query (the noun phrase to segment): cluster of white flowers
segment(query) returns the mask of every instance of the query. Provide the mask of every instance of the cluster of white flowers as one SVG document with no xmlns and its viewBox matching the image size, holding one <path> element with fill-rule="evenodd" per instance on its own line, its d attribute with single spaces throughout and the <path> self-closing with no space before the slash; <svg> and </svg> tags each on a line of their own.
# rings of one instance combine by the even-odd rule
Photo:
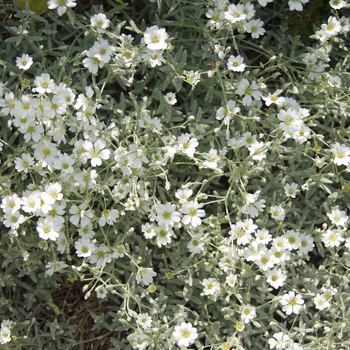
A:
<svg viewBox="0 0 350 350">
<path fill-rule="evenodd" d="M 122 34 L 119 39 L 118 46 L 116 47 L 110 44 L 105 38 L 95 42 L 91 48 L 86 53 L 87 57 L 83 61 L 84 67 L 88 68 L 89 72 L 95 74 L 108 63 L 113 60 L 117 67 L 122 68 L 130 68 L 132 65 L 145 63 L 151 67 L 160 66 L 164 63 L 164 50 L 166 50 L 169 44 L 168 43 L 169 38 L 165 28 L 158 28 L 158 26 L 153 26 L 146 29 L 142 42 L 140 46 L 133 46 L 131 42 L 135 39 L 130 35 Z M 99 14 L 91 17 L 91 23 L 92 27 L 96 27 L 98 33 L 103 34 L 105 29 L 107 29 L 109 25 L 109 21 L 104 14 Z"/>
<path fill-rule="evenodd" d="M 208 25 L 211 29 L 219 29 L 225 27 L 231 27 L 239 29 L 250 34 L 252 38 L 257 39 L 265 34 L 265 30 L 263 27 L 264 23 L 259 19 L 253 19 L 255 13 L 255 9 L 253 4 L 249 2 L 242 4 L 230 4 L 229 1 L 215 1 L 215 7 L 209 9 L 206 13 L 207 18 L 209 18 Z"/>
<path fill-rule="evenodd" d="M 330 16 L 328 19 L 327 23 L 325 23 L 321 25 L 321 29 L 317 31 L 316 32 L 312 37 L 313 38 L 320 40 L 320 42 L 325 42 L 338 35 L 339 34 L 344 34 L 350 31 L 350 24 L 349 19 L 344 16 L 338 19 L 334 16 Z"/>
<path fill-rule="evenodd" d="M 73 39 L 85 47 L 72 61 L 72 67 L 66 67 L 67 57 L 59 57 L 57 66 L 46 68 L 35 50 L 21 51 L 20 40 L 12 60 L 8 83 L 0 83 L 0 112 L 6 132 L 1 131 L 0 151 L 9 155 L 1 164 L 0 212 L 4 241 L 0 246 L 8 245 L 25 263 L 20 276 L 45 276 L 51 288 L 64 278 L 82 281 L 86 300 L 92 295 L 102 304 L 117 294 L 123 302 L 118 313 L 110 312 L 116 325 L 127 334 L 121 346 L 130 346 L 134 349 L 203 347 L 240 348 L 247 330 L 252 337 L 260 337 L 269 349 L 302 350 L 302 331 L 288 330 L 289 322 L 311 325 L 315 319 L 329 316 L 322 310 L 331 310 L 347 287 L 338 279 L 348 270 L 350 241 L 348 229 L 350 153 L 347 119 L 348 103 L 342 92 L 348 78 L 332 63 L 329 43 L 336 43 L 350 31 L 349 20 L 337 12 L 348 5 L 342 0 L 330 0 L 333 14 L 311 38 L 317 43 L 313 47 L 293 46 L 293 56 L 270 56 L 271 52 L 255 44 L 265 39 L 269 23 L 255 17 L 269 8 L 271 0 L 232 3 L 226 0 L 214 0 L 194 5 L 201 8 L 205 45 L 196 36 L 196 31 L 174 33 L 171 24 L 172 8 L 165 21 L 156 15 L 153 24 L 142 24 L 143 31 L 132 20 L 121 34 L 125 22 L 107 16 L 95 7 L 89 16 L 74 24 L 73 10 L 76 0 L 48 0 L 48 8 L 61 16 L 65 13 L 77 29 L 83 22 L 84 34 Z M 1 322 L 0 344 L 11 342 L 12 321 Z M 289 10 L 301 12 L 309 0 L 289 0 Z M 314 256 L 318 254 L 333 270 L 324 275 L 324 268 Z M 28 27 L 17 27 L 17 38 L 26 36 Z M 0 285 L 6 285 L 6 278 L 0 274 Z M 325 113 L 333 114 L 331 122 L 324 118 Z M 252 52 L 262 53 L 252 58 Z"/>
</svg>

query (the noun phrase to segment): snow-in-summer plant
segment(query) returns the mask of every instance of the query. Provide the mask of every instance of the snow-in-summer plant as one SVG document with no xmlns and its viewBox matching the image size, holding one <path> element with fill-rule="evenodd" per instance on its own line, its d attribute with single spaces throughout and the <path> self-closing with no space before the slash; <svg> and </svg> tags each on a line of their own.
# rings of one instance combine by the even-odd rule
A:
<svg viewBox="0 0 350 350">
<path fill-rule="evenodd" d="M 1 33 L 0 54 L 0 208 L 1 230 L 0 253 L 0 347 L 6 349 L 234 349 L 345 350 L 350 348 L 349 273 L 350 147 L 349 4 L 342 0 L 321 0 L 323 12 L 319 14 L 313 1 L 272 1 L 180 0 L 87 2 L 48 0 L 48 12 L 39 15 L 32 11 L 29 3 L 19 10 L 17 1 L 5 1 L 0 9 Z M 304 19 L 314 24 L 306 41 L 294 24 Z"/>
</svg>

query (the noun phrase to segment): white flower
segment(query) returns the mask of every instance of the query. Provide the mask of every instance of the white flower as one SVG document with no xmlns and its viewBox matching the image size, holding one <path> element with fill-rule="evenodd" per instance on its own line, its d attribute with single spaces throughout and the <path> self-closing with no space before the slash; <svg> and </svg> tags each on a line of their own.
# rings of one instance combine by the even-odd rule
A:
<svg viewBox="0 0 350 350">
<path fill-rule="evenodd" d="M 265 245 L 271 241 L 272 239 L 272 237 L 268 230 L 263 228 L 264 229 L 258 229 L 255 234 L 256 240 L 257 242 Z"/>
<path fill-rule="evenodd" d="M 155 228 L 156 238 L 156 242 L 159 247 L 167 245 L 171 243 L 171 238 L 174 234 L 173 230 L 169 227 L 162 225 L 159 226 Z"/>
<path fill-rule="evenodd" d="M 86 203 L 82 203 L 79 207 L 75 205 L 72 205 L 69 211 L 70 214 L 72 214 L 70 217 L 70 221 L 73 225 L 78 226 L 80 222 L 81 227 L 87 226 L 91 221 L 91 220 L 94 216 L 93 211 L 92 213 L 91 209 L 87 209 L 87 205 Z"/>
<path fill-rule="evenodd" d="M 260 5 L 260 6 L 265 7 L 267 4 L 268 3 L 272 2 L 274 0 L 258 0 L 258 1 Z"/>
<path fill-rule="evenodd" d="M 90 73 L 95 74 L 97 73 L 99 68 L 102 68 L 105 64 L 100 58 L 96 56 L 96 52 L 92 49 L 94 48 L 90 48 L 87 52 L 87 57 L 83 59 L 82 64 L 83 62 L 84 67 L 88 69 Z"/>
<path fill-rule="evenodd" d="M 314 160 L 316 165 L 319 168 L 321 168 L 328 163 L 325 162 L 325 158 L 323 157 L 319 157 L 319 156 Z"/>
<path fill-rule="evenodd" d="M 188 71 L 185 77 L 185 81 L 193 86 L 197 85 L 199 83 L 201 76 L 200 78 L 200 73 L 197 71 Z"/>
<path fill-rule="evenodd" d="M 272 349 L 281 350 L 285 349 L 288 344 L 290 340 L 289 336 L 286 334 L 282 332 L 277 333 L 273 334 L 273 338 L 269 338 L 268 341 L 271 350 Z"/>
<path fill-rule="evenodd" d="M 227 68 L 230 70 L 237 72 L 243 72 L 246 66 L 243 62 L 244 62 L 244 58 L 241 56 L 240 55 L 236 56 L 231 55 L 228 60 L 227 64 Z"/>
<path fill-rule="evenodd" d="M 152 320 L 151 316 L 147 313 L 142 313 L 138 315 L 137 314 L 136 322 L 138 325 L 144 329 L 146 329 L 150 328 L 152 324 Z"/>
<path fill-rule="evenodd" d="M 13 195 L 4 196 L 1 203 L 0 208 L 7 214 L 14 214 L 20 210 L 22 201 L 21 200 L 17 194 L 11 194 Z"/>
<path fill-rule="evenodd" d="M 56 159 L 53 165 L 54 168 L 58 170 L 61 170 L 62 174 L 66 175 L 70 175 L 74 173 L 74 169 L 73 166 L 75 163 L 75 158 L 74 160 L 73 156 L 69 155 L 66 153 L 62 154 L 60 154 Z"/>
<path fill-rule="evenodd" d="M 188 188 L 183 188 L 185 189 L 178 189 L 175 193 L 175 197 L 179 199 L 179 203 L 182 204 L 184 204 L 188 202 L 188 198 L 192 195 L 193 191 L 192 190 Z"/>
<path fill-rule="evenodd" d="M 49 240 L 55 241 L 59 236 L 59 232 L 61 228 L 61 227 L 56 224 L 50 217 L 45 217 L 47 218 L 41 219 L 39 220 L 36 228 L 39 234 L 39 237 L 44 240 L 51 239 Z"/>
<path fill-rule="evenodd" d="M 66 251 L 68 251 L 70 247 L 68 241 L 66 237 L 62 231 L 60 231 L 60 234 L 57 240 L 56 241 L 57 248 L 56 248 L 59 253 L 62 254 Z"/>
<path fill-rule="evenodd" d="M 281 266 L 285 264 L 286 262 L 286 261 L 290 260 L 291 254 L 288 250 L 284 248 L 280 248 L 275 245 L 273 245 L 270 250 L 273 256 L 273 261 L 275 265 L 277 265 Z"/>
<path fill-rule="evenodd" d="M 251 237 L 251 232 L 247 231 L 244 227 L 244 223 L 242 221 L 238 221 L 235 225 L 232 225 L 232 227 L 230 231 L 229 232 L 230 235 L 232 240 L 237 240 L 237 244 L 240 245 L 244 245 L 248 244 L 251 240 L 252 236 Z"/>
<path fill-rule="evenodd" d="M 350 237 L 347 237 L 345 241 L 346 243 L 345 244 L 346 248 L 350 249 Z"/>
<path fill-rule="evenodd" d="M 110 20 L 108 19 L 107 18 L 105 14 L 101 13 L 97 14 L 96 14 L 90 18 L 90 22 L 92 27 L 97 28 L 97 32 L 99 33 L 103 33 L 104 29 L 106 29 L 108 28 L 110 24 Z"/>
<path fill-rule="evenodd" d="M 258 200 L 261 191 L 259 190 L 254 193 L 255 194 L 246 193 L 244 194 L 245 204 L 243 207 L 241 207 L 239 211 L 242 213 L 247 214 L 252 218 L 254 218 L 258 216 L 259 212 L 263 211 L 265 200 L 263 199 Z"/>
<path fill-rule="evenodd" d="M 136 168 L 140 168 L 144 162 L 147 164 L 149 162 L 145 154 L 145 150 L 141 145 L 133 144 L 129 144 L 129 152 L 127 156 L 127 158 L 131 167 Z"/>
<path fill-rule="evenodd" d="M 81 170 L 83 171 L 74 173 L 74 179 L 77 183 L 75 184 L 80 186 L 83 188 L 94 188 L 96 184 L 96 180 L 95 180 L 98 176 L 96 170 L 90 168 L 88 169 L 83 169 Z"/>
<path fill-rule="evenodd" d="M 5 115 L 8 114 L 9 114 L 14 117 L 15 113 L 16 100 L 14 95 L 13 92 L 9 92 L 5 94 L 3 99 L 0 99 L 0 107 L 2 107 L 2 109 L 0 109 L 1 114 Z"/>
<path fill-rule="evenodd" d="M 101 269 L 103 265 L 111 262 L 111 257 L 109 253 L 109 249 L 108 247 L 104 245 L 99 245 L 101 246 L 95 247 L 95 248 L 91 255 L 88 257 L 88 261 L 92 264 L 95 264 L 97 268 Z"/>
<path fill-rule="evenodd" d="M 243 144 L 242 139 L 233 137 L 234 138 L 229 139 L 228 141 L 228 145 L 233 148 L 233 150 L 237 151 L 239 148 L 243 146 Z"/>
<path fill-rule="evenodd" d="M 172 202 L 166 202 L 168 203 L 164 204 L 159 203 L 156 207 L 156 214 L 157 214 L 155 218 L 157 221 L 159 225 L 163 225 L 167 227 L 172 226 L 176 223 L 178 223 L 181 219 L 181 215 L 180 213 L 176 211 L 176 205 L 171 203 Z"/>
<path fill-rule="evenodd" d="M 327 213 L 327 215 L 331 222 L 337 226 L 337 227 L 340 226 L 346 227 L 346 223 L 348 219 L 348 216 L 347 216 L 345 211 L 342 210 L 342 211 L 337 208 L 333 208 L 335 209 L 332 209 L 331 213 Z"/>
<path fill-rule="evenodd" d="M 331 301 L 332 297 L 338 292 L 338 289 L 333 287 L 328 288 L 324 288 L 324 286 L 322 289 L 324 297 L 325 297 L 327 301 Z"/>
<path fill-rule="evenodd" d="M 205 127 L 201 124 L 196 123 L 195 125 L 190 127 L 189 129 L 191 133 L 192 134 L 199 140 L 204 138 L 204 134 L 206 131 Z"/>
<path fill-rule="evenodd" d="M 244 133 L 241 140 L 243 145 L 247 147 L 251 146 L 252 145 L 257 142 L 257 135 L 251 135 L 253 134 L 249 131 Z"/>
<path fill-rule="evenodd" d="M 52 276 L 55 272 L 59 272 L 63 269 L 70 266 L 65 263 L 66 262 L 59 261 L 56 261 L 52 262 L 48 262 L 46 266 L 47 270 L 46 272 L 48 276 Z"/>
<path fill-rule="evenodd" d="M 298 188 L 298 184 L 293 182 L 294 183 L 288 184 L 287 183 L 284 187 L 284 190 L 287 197 L 295 198 L 296 194 L 300 192 L 300 190 Z"/>
<path fill-rule="evenodd" d="M 143 54 L 142 53 L 142 57 L 146 63 L 147 62 L 151 67 L 161 66 L 164 61 L 163 52 L 163 50 L 151 50 L 147 48 L 145 48 L 145 50 Z"/>
<path fill-rule="evenodd" d="M 92 142 L 88 141 L 84 141 L 83 146 L 85 150 L 85 155 L 87 159 L 91 159 L 91 166 L 94 167 L 99 166 L 102 164 L 102 160 L 106 160 L 109 159 L 110 155 L 110 150 L 106 149 L 105 148 L 106 144 L 104 140 L 98 139 L 93 145 Z"/>
<path fill-rule="evenodd" d="M 255 230 L 259 227 L 255 224 L 254 224 L 253 220 L 249 218 L 250 219 L 247 219 L 243 220 L 243 228 L 246 232 L 251 233 L 255 233 Z"/>
<path fill-rule="evenodd" d="M 261 259 L 264 254 L 266 254 L 267 250 L 267 248 L 262 244 L 255 240 L 253 241 L 251 241 L 249 246 L 244 249 L 244 256 L 245 260 L 249 261 L 253 261 L 253 262 Z"/>
<path fill-rule="evenodd" d="M 127 336 L 127 340 L 129 341 L 133 348 L 134 349 L 143 350 L 147 348 L 151 343 L 152 338 L 151 340 L 150 336 L 143 333 L 139 327 L 135 332 Z"/>
<path fill-rule="evenodd" d="M 99 224 L 100 226 L 104 226 L 107 222 L 108 225 L 113 225 L 119 217 L 119 211 L 116 209 L 106 209 L 102 211 L 101 216 L 99 220 Z"/>
<path fill-rule="evenodd" d="M 14 323 L 13 321 L 8 319 L 4 319 L 1 323 L 1 327 L 6 327 L 10 329 L 10 330 L 14 327 Z"/>
<path fill-rule="evenodd" d="M 33 61 L 32 57 L 27 54 L 22 54 L 22 56 L 16 58 L 16 64 L 18 68 L 24 70 L 28 70 L 33 63 Z"/>
<path fill-rule="evenodd" d="M 197 138 L 190 138 L 190 136 L 187 132 L 186 134 L 183 134 L 178 137 L 178 146 L 177 148 L 178 152 L 185 154 L 191 158 L 193 157 L 196 150 L 196 148 L 199 144 L 197 140 Z"/>
<path fill-rule="evenodd" d="M 2 326 L 0 330 L 0 344 L 5 344 L 11 341 L 11 329 L 5 326 Z"/>
<path fill-rule="evenodd" d="M 325 35 L 329 37 L 337 35 L 341 30 L 342 28 L 340 23 L 337 19 L 336 17 L 332 16 L 328 18 L 328 20 L 327 24 L 322 24 L 321 26 L 321 30 L 322 30 L 327 34 Z"/>
<path fill-rule="evenodd" d="M 95 290 L 97 298 L 102 299 L 103 299 L 107 296 L 108 292 L 106 288 L 102 285 L 99 285 Z"/>
<path fill-rule="evenodd" d="M 340 32 L 342 34 L 343 34 L 347 33 L 350 29 L 350 19 L 348 17 L 342 16 L 339 20 L 340 23 L 342 28 Z"/>
<path fill-rule="evenodd" d="M 115 48 L 114 47 L 110 45 L 108 41 L 104 39 L 99 40 L 101 41 L 96 41 L 91 49 L 93 53 L 93 57 L 96 58 L 105 63 L 108 63 Z"/>
<path fill-rule="evenodd" d="M 347 166 L 350 162 L 350 148 L 348 147 L 343 144 L 340 144 L 337 142 L 331 145 L 333 147 L 329 150 L 334 154 L 334 157 L 333 162 L 337 165 L 343 165 Z"/>
<path fill-rule="evenodd" d="M 242 322 L 247 323 L 248 323 L 257 316 L 256 312 L 256 308 L 248 304 L 241 306 L 241 315 L 240 317 Z"/>
<path fill-rule="evenodd" d="M 183 322 L 180 325 L 176 326 L 174 332 L 173 331 L 173 336 L 178 346 L 183 347 L 187 347 L 194 343 L 195 339 L 198 337 L 197 330 L 195 327 L 193 327 L 191 323 L 187 323 Z"/>
<path fill-rule="evenodd" d="M 163 50 L 167 48 L 167 44 L 166 41 L 168 38 L 168 34 L 167 34 L 165 29 L 163 28 L 158 28 L 158 26 L 154 26 L 147 28 L 144 34 L 144 41 L 147 46 L 148 49 L 153 50 Z"/>
<path fill-rule="evenodd" d="M 285 212 L 284 209 L 280 206 L 272 206 L 271 208 L 270 206 L 270 210 L 271 216 L 272 218 L 279 221 L 283 221 L 285 216 Z"/>
<path fill-rule="evenodd" d="M 326 42 L 329 38 L 329 37 L 325 31 L 323 30 L 319 30 L 315 32 L 315 34 L 310 36 L 310 38 L 313 38 L 319 40 L 322 44 L 322 42 Z M 310 76 L 309 77 L 310 79 Z"/>
<path fill-rule="evenodd" d="M 326 247 L 338 247 L 344 240 L 344 238 L 342 236 L 343 232 L 339 230 L 332 230 L 328 229 L 323 235 L 322 233 L 322 240 Z"/>
<path fill-rule="evenodd" d="M 289 0 L 288 4 L 291 11 L 295 10 L 298 11 L 302 11 L 303 9 L 303 4 L 305 4 L 309 2 L 309 0 Z"/>
<path fill-rule="evenodd" d="M 267 271 L 272 268 L 274 267 L 275 263 L 274 255 L 273 255 L 272 251 L 265 251 L 267 252 L 262 253 L 259 259 L 255 261 L 255 262 L 262 271 Z"/>
<path fill-rule="evenodd" d="M 57 149 L 57 145 L 46 140 L 44 140 L 39 143 L 37 143 L 33 145 L 34 151 L 34 155 L 37 161 L 40 162 L 43 167 L 49 166 L 50 167 L 55 162 L 57 155 L 58 157 L 59 152 Z"/>
<path fill-rule="evenodd" d="M 213 28 L 220 29 L 223 25 L 221 13 L 219 9 L 215 8 L 214 9 L 210 9 L 205 13 L 206 17 L 210 19 L 207 24 L 210 28 L 211 29 L 215 29 Z"/>
<path fill-rule="evenodd" d="M 95 249 L 95 245 L 87 238 L 83 237 L 75 242 L 75 247 L 77 256 L 79 257 L 83 257 L 85 258 L 91 256 L 92 253 Z"/>
<path fill-rule="evenodd" d="M 279 268 L 275 268 L 271 270 L 268 270 L 265 274 L 267 278 L 267 282 L 274 288 L 276 289 L 282 287 L 284 283 L 284 282 L 287 278 L 287 277 Z"/>
<path fill-rule="evenodd" d="M 187 247 L 191 253 L 195 254 L 199 254 L 204 251 L 204 242 L 199 238 L 192 238 L 192 239 L 187 245 Z"/>
<path fill-rule="evenodd" d="M 22 197 L 22 210 L 27 213 L 35 213 L 40 210 L 41 202 L 41 195 L 40 191 L 35 191 L 31 193 L 26 197 Z"/>
<path fill-rule="evenodd" d="M 328 80 L 328 84 L 333 87 L 339 87 L 337 88 L 341 87 L 342 83 L 342 81 L 340 77 L 338 76 L 330 76 Z"/>
<path fill-rule="evenodd" d="M 246 30 L 249 34 L 250 32 L 252 37 L 253 38 L 257 39 L 260 36 L 264 35 L 265 31 L 264 27 L 263 29 L 263 25 L 264 23 L 259 19 L 253 19 L 248 22 Z"/>
<path fill-rule="evenodd" d="M 244 106 L 249 106 L 252 104 L 253 100 L 260 100 L 262 96 L 262 94 L 259 90 L 258 84 L 257 84 L 255 80 L 251 83 L 245 78 L 243 78 L 239 83 L 237 87 L 236 93 L 241 96 L 245 95 L 242 101 L 242 102 Z"/>
<path fill-rule="evenodd" d="M 226 105 L 225 107 L 221 107 L 217 110 L 216 114 L 216 118 L 217 120 L 221 120 L 224 119 L 224 122 L 227 126 L 229 121 L 231 117 L 240 112 L 240 107 L 236 106 L 236 102 L 232 100 L 228 100 Z"/>
<path fill-rule="evenodd" d="M 267 149 L 263 141 L 259 142 L 255 142 L 248 147 L 249 152 L 253 160 L 258 160 L 260 161 L 267 157 L 266 156 Z"/>
<path fill-rule="evenodd" d="M 313 239 L 310 235 L 307 236 L 303 234 L 300 234 L 300 244 L 298 250 L 299 248 L 300 253 L 304 254 L 308 254 L 308 252 L 312 251 L 314 246 Z"/>
<path fill-rule="evenodd" d="M 214 51 L 218 56 L 219 59 L 223 60 L 227 52 L 226 53 L 226 49 L 225 46 L 219 44 L 215 44 L 214 47 Z"/>
<path fill-rule="evenodd" d="M 269 93 L 269 95 L 265 97 L 262 97 L 262 98 L 265 102 L 266 106 L 270 106 L 273 102 L 274 103 L 279 106 L 283 104 L 285 100 L 285 98 L 283 97 L 277 97 L 284 91 L 281 89 L 277 89 L 273 94 Z"/>
<path fill-rule="evenodd" d="M 285 248 L 291 251 L 299 248 L 300 246 L 300 232 L 299 232 L 292 230 L 287 230 L 286 234 L 283 236 L 285 239 Z"/>
<path fill-rule="evenodd" d="M 61 193 L 62 189 L 62 187 L 60 183 L 56 182 L 57 183 L 49 183 L 49 184 L 45 186 L 45 191 L 42 193 L 41 198 L 47 203 L 51 205 L 55 203 L 57 199 L 58 201 L 61 200 L 63 198 L 63 194 Z"/>
<path fill-rule="evenodd" d="M 205 216 L 205 212 L 203 209 L 199 209 L 199 205 L 197 201 L 189 201 L 189 202 L 185 204 L 181 207 L 180 212 L 184 214 L 183 219 L 182 217 L 182 222 L 186 225 L 190 224 L 194 228 L 200 225 L 201 225 L 201 218 Z"/>
<path fill-rule="evenodd" d="M 331 304 L 330 303 L 326 298 L 324 294 L 317 294 L 314 298 L 313 300 L 315 304 L 316 309 L 321 310 L 323 310 L 329 307 L 330 307 Z"/>
<path fill-rule="evenodd" d="M 238 278 L 237 275 L 232 274 L 228 274 L 230 275 L 226 276 L 225 280 L 226 284 L 232 288 L 235 286 Z"/>
<path fill-rule="evenodd" d="M 208 153 L 204 153 L 202 154 L 204 159 L 205 159 L 202 164 L 202 166 L 207 168 L 214 169 L 218 169 L 218 167 L 222 165 L 222 163 L 220 155 L 218 155 L 218 151 L 215 149 L 210 149 Z"/>
<path fill-rule="evenodd" d="M 235 268 L 235 264 L 237 260 L 238 257 L 233 254 L 237 254 L 237 250 L 236 248 L 232 248 L 229 252 L 228 250 L 225 255 L 220 259 L 219 264 L 218 264 L 220 269 L 225 272 L 228 273 L 230 270 Z"/>
<path fill-rule="evenodd" d="M 55 84 L 53 80 L 54 79 L 51 79 L 49 74 L 48 73 L 44 73 L 34 79 L 34 83 L 36 86 L 35 91 L 40 94 L 49 93 L 53 92 L 54 87 L 55 89 Z"/>
<path fill-rule="evenodd" d="M 205 279 L 200 283 L 204 286 L 204 290 L 203 290 L 205 295 L 215 295 L 219 293 L 220 289 L 220 284 L 217 280 L 213 278 L 208 278 L 210 279 Z"/>
<path fill-rule="evenodd" d="M 176 96 L 176 95 L 177 94 L 173 93 L 170 92 L 165 95 L 164 96 L 166 102 L 170 105 L 175 105 L 177 101 Z"/>
<path fill-rule="evenodd" d="M 348 3 L 344 0 L 330 0 L 329 2 L 330 6 L 334 9 L 340 9 L 346 6 L 347 4 Z"/>
<path fill-rule="evenodd" d="M 246 14 L 244 12 L 244 6 L 241 4 L 236 5 L 232 4 L 230 4 L 227 9 L 228 10 L 224 12 L 225 19 L 226 19 L 232 23 L 238 22 L 243 20 L 246 18 Z"/>
<path fill-rule="evenodd" d="M 158 273 L 154 272 L 152 268 L 147 268 L 139 267 L 138 271 L 136 275 L 136 280 L 138 284 L 142 281 L 146 286 L 152 283 L 153 281 L 153 276 L 154 278 L 157 274 Z"/>
<path fill-rule="evenodd" d="M 48 8 L 51 9 L 56 9 L 57 7 L 57 12 L 59 16 L 63 15 L 66 11 L 68 6 L 69 7 L 75 7 L 76 5 L 76 0 L 48 0 Z"/>
<path fill-rule="evenodd" d="M 298 112 L 292 108 L 289 108 L 287 111 L 282 109 L 277 115 L 277 117 L 281 122 L 278 126 L 284 131 L 291 134 L 297 132 L 302 125 L 302 120 L 298 114 Z"/>
<path fill-rule="evenodd" d="M 22 95 L 20 100 L 16 101 L 15 104 L 15 117 L 13 121 L 14 125 L 19 128 L 20 128 L 22 132 L 27 129 L 29 125 L 33 122 L 37 112 L 35 104 L 35 100 L 33 99 L 28 95 Z"/>
<path fill-rule="evenodd" d="M 253 4 L 249 2 L 245 3 L 244 2 L 244 7 L 243 11 L 245 15 L 246 13 L 246 20 L 249 20 L 253 18 L 255 14 L 255 8 Z"/>
<path fill-rule="evenodd" d="M 111 254 L 111 258 L 116 259 L 124 257 L 124 256 L 126 253 L 126 247 L 125 249 L 124 245 L 119 245 L 116 247 L 111 248 L 113 249 L 113 253 Z"/>
<path fill-rule="evenodd" d="M 141 229 L 142 231 L 144 236 L 146 239 L 150 239 L 154 237 L 156 235 L 156 231 L 155 230 L 156 226 L 153 224 L 147 223 L 143 225 L 142 224 Z"/>
<path fill-rule="evenodd" d="M 282 309 L 287 315 L 290 315 L 291 313 L 298 314 L 300 311 L 304 302 L 304 301 L 301 296 L 302 295 L 297 294 L 297 296 L 294 291 L 290 291 L 282 296 L 280 303 L 283 306 Z"/>
</svg>

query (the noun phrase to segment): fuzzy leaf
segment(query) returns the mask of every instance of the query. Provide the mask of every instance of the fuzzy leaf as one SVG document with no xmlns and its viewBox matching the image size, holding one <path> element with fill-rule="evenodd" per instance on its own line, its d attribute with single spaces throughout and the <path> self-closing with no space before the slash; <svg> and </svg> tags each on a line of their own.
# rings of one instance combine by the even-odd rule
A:
<svg viewBox="0 0 350 350">
<path fill-rule="evenodd" d="M 36 12 L 39 16 L 40 15 L 48 11 L 48 9 L 47 0 L 18 0 L 18 5 L 20 9 L 24 9 L 25 7 L 25 3 L 28 2 L 30 9 L 32 12 Z"/>
</svg>

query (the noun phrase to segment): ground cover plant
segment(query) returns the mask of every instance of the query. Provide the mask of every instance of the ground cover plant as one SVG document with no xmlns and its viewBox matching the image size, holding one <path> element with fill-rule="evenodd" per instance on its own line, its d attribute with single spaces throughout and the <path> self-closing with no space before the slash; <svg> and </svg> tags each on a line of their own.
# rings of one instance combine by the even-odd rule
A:
<svg viewBox="0 0 350 350">
<path fill-rule="evenodd" d="M 350 349 L 349 230 L 350 187 L 349 58 L 349 4 L 343 0 L 260 0 L 256 1 L 196 0 L 113 1 L 40 0 L 27 2 L 6 0 L 0 8 L 1 37 L 0 50 L 0 217 L 1 221 L 0 318 L 0 349 L 257 349 Z"/>
</svg>

